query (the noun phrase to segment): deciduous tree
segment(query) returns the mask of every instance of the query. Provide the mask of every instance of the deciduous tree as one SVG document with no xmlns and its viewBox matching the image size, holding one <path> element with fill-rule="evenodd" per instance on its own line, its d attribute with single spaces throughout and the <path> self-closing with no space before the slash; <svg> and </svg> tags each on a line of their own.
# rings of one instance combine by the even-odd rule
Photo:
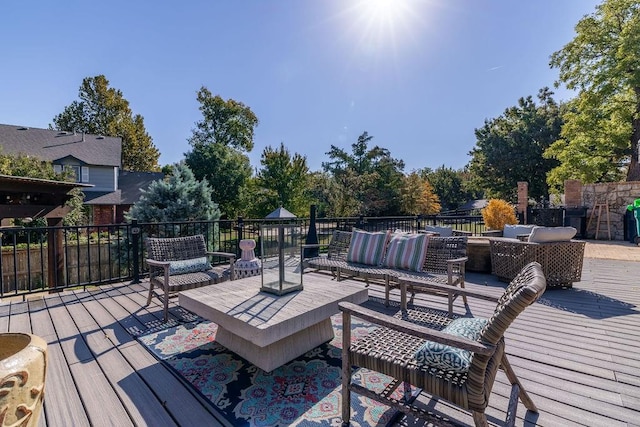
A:
<svg viewBox="0 0 640 427">
<path fill-rule="evenodd" d="M 428 181 L 432 187 L 432 191 L 437 195 L 443 210 L 454 210 L 467 201 L 471 196 L 468 192 L 464 190 L 463 179 L 463 172 L 452 169 L 442 165 L 433 171 L 427 169 L 420 172 L 420 175 Z"/>
<path fill-rule="evenodd" d="M 254 130 L 258 123 L 258 119 L 250 108 L 239 102 L 230 99 L 226 101 L 219 96 L 215 96 L 204 86 L 197 92 L 197 99 L 200 104 L 199 108 L 203 116 L 197 123 L 189 140 L 192 150 L 185 154 L 187 164 L 198 179 L 207 179 L 211 186 L 214 198 L 218 203 L 224 215 L 230 217 L 241 214 L 246 203 L 248 181 L 251 176 L 250 160 L 246 154 L 252 150 Z"/>
<path fill-rule="evenodd" d="M 560 74 L 558 83 L 578 92 L 577 98 L 571 102 L 571 107 L 566 115 L 561 138 L 547 151 L 547 156 L 558 159 L 561 163 L 549 176 L 550 184 L 559 188 L 565 178 L 578 178 L 586 182 L 613 181 L 620 179 L 620 167 L 626 167 L 626 180 L 640 180 L 640 165 L 638 161 L 638 153 L 640 137 L 640 29 L 640 3 L 636 0 L 604 0 L 593 13 L 582 18 L 577 24 L 575 37 L 560 50 L 552 54 L 550 65 L 559 69 Z"/>
<path fill-rule="evenodd" d="M 60 130 L 83 132 L 99 135 L 114 136 L 122 138 L 122 166 L 124 170 L 135 171 L 155 171 L 159 170 L 158 160 L 160 155 L 145 127 L 143 118 L 140 114 L 133 115 L 128 103 L 120 90 L 109 87 L 109 82 L 103 74 L 93 77 L 88 77 L 83 80 L 79 90 L 79 101 L 74 101 L 53 119 L 53 128 Z"/>
<path fill-rule="evenodd" d="M 404 183 L 402 189 L 402 200 L 401 204 L 403 213 L 413 215 L 431 215 L 439 213 L 441 208 L 438 197 L 434 192 L 433 188 L 430 183 L 416 172 L 412 172 L 404 178 Z"/>
<path fill-rule="evenodd" d="M 376 146 L 369 150 L 368 144 L 373 137 L 364 132 L 352 146 L 352 154 L 333 145 L 327 154 L 331 160 L 322 164 L 323 170 L 332 176 L 337 186 L 338 192 L 333 195 L 336 199 L 342 198 L 345 200 L 334 200 L 338 205 L 343 207 L 344 214 L 353 215 L 357 214 L 370 216 L 389 215 L 395 215 L 400 213 L 400 195 L 403 183 L 403 175 L 404 163 L 391 157 L 389 150 Z"/>
<path fill-rule="evenodd" d="M 472 157 L 468 170 L 473 174 L 477 186 L 484 189 L 487 197 L 511 200 L 515 198 L 518 180 L 529 182 L 529 193 L 533 198 L 548 197 L 549 191 L 545 174 L 559 164 L 556 160 L 543 157 L 545 150 L 559 138 L 562 123 L 561 106 L 554 101 L 548 88 L 543 88 L 538 92 L 539 105 L 537 105 L 531 96 L 519 99 L 517 106 L 507 108 L 501 116 L 490 120 L 486 120 L 483 127 L 475 130 L 476 146 L 470 153 Z"/>
<path fill-rule="evenodd" d="M 257 184 L 264 199 L 261 208 L 261 216 L 265 215 L 281 205 L 298 216 L 304 216 L 308 214 L 311 199 L 308 193 L 309 171 L 305 157 L 297 153 L 292 156 L 282 142 L 278 150 L 269 146 L 264 149 L 261 158 L 262 169 L 257 172 Z"/>
</svg>

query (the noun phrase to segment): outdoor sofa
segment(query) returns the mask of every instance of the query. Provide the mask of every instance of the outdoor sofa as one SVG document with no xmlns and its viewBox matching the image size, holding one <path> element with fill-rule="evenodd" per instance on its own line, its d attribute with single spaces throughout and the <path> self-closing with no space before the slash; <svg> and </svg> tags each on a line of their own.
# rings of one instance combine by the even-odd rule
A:
<svg viewBox="0 0 640 427">
<path fill-rule="evenodd" d="M 467 236 L 438 237 L 423 233 L 381 232 L 370 232 L 354 229 L 353 232 L 335 230 L 327 247 L 327 254 L 309 258 L 303 260 L 303 266 L 319 270 L 330 270 L 339 282 L 345 276 L 362 278 L 368 283 L 382 283 L 385 287 L 385 305 L 389 304 L 390 288 L 398 287 L 399 279 L 412 279 L 449 285 L 464 288 L 465 280 L 465 272 Z M 453 311 L 453 302 L 459 294 L 443 293 L 449 299 L 449 312 Z M 414 296 L 420 289 L 409 285 L 408 290 L 411 294 L 411 303 Z M 406 309 L 406 302 L 403 297 L 402 306 Z M 315 247 L 320 245 L 303 245 L 307 247 Z M 462 296 L 466 305 L 466 296 Z"/>
</svg>

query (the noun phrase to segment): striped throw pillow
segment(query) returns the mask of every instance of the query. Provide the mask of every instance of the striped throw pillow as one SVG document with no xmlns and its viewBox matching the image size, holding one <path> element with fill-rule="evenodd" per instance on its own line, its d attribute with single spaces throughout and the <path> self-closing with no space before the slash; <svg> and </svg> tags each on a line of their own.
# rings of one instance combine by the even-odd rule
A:
<svg viewBox="0 0 640 427">
<path fill-rule="evenodd" d="M 388 237 L 388 232 L 384 231 L 378 232 L 370 232 L 354 229 L 352 235 L 349 248 L 347 254 L 347 261 L 350 262 L 379 266 L 382 261 Z"/>
<path fill-rule="evenodd" d="M 394 233 L 388 245 L 387 251 L 383 262 L 383 266 L 394 268 L 420 272 L 422 269 L 427 250 L 429 238 L 429 234 L 416 234 Z"/>
</svg>

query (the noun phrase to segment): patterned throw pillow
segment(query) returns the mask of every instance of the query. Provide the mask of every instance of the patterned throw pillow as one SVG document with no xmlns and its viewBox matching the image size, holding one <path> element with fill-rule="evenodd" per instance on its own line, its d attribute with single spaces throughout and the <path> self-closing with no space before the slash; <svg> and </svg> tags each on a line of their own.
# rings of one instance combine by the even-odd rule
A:
<svg viewBox="0 0 640 427">
<path fill-rule="evenodd" d="M 394 233 L 389 242 L 382 266 L 413 271 L 421 271 L 424 261 L 426 255 L 429 238 L 429 234 L 418 234 Z"/>
<path fill-rule="evenodd" d="M 468 371 L 473 356 L 472 352 L 447 345 L 442 344 L 429 341 L 426 341 L 416 352 L 414 356 L 418 364 L 441 369 L 445 371 L 451 371 L 459 373 L 464 373 Z M 488 323 L 488 319 L 478 318 L 458 318 L 450 322 L 442 331 L 451 335 L 462 336 L 474 341 L 477 341 L 483 329 Z"/>
<path fill-rule="evenodd" d="M 380 266 L 382 261 L 388 237 L 388 232 L 384 231 L 380 232 L 366 232 L 358 229 L 354 229 L 352 235 L 347 255 L 347 261 L 356 263 Z"/>
<path fill-rule="evenodd" d="M 171 261 L 169 267 L 169 274 L 181 274 L 205 271 L 212 268 L 207 258 L 208 257 L 202 257 L 198 258 L 175 261 Z"/>
</svg>

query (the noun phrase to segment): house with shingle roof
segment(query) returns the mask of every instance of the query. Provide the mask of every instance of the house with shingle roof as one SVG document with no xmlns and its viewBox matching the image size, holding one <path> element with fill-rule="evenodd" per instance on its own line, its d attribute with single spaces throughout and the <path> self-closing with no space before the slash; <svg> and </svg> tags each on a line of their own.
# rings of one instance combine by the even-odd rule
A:
<svg viewBox="0 0 640 427">
<path fill-rule="evenodd" d="M 91 224 L 107 224 L 123 222 L 123 215 L 140 196 L 141 190 L 146 188 L 153 181 L 164 177 L 163 173 L 141 172 L 125 172 L 121 171 L 122 142 L 121 138 L 75 132 L 52 130 L 13 125 L 0 124 L 0 147 L 3 154 L 17 155 L 22 154 L 37 157 L 53 163 L 54 170 L 61 171 L 66 168 L 73 171 L 78 183 L 94 185 L 83 189 L 85 205 L 91 206 L 90 219 Z"/>
</svg>

